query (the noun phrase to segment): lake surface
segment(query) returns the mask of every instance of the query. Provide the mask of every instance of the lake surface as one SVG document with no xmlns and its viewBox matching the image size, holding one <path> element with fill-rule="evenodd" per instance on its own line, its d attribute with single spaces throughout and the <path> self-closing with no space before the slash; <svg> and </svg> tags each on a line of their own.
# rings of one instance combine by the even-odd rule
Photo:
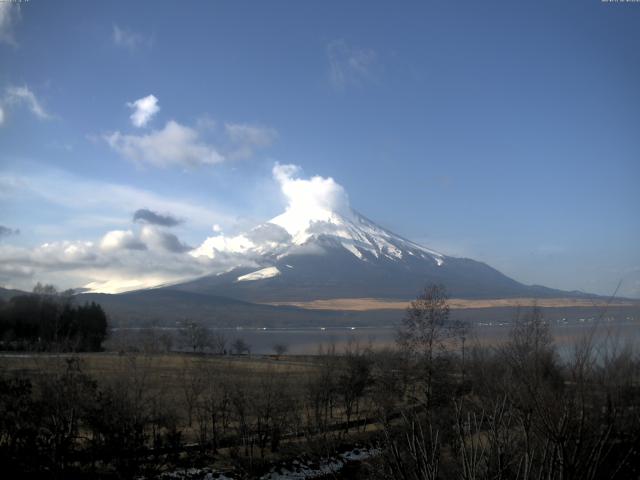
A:
<svg viewBox="0 0 640 480">
<path fill-rule="evenodd" d="M 216 328 L 211 331 L 224 334 L 228 346 L 237 339 L 243 339 L 251 348 L 251 353 L 261 355 L 272 354 L 274 345 L 281 344 L 286 345 L 288 354 L 316 354 L 321 346 L 324 350 L 334 344 L 337 352 L 342 352 L 349 343 L 363 347 L 370 346 L 376 349 L 394 346 L 398 327 L 394 325 L 369 327 L 363 326 L 284 328 Z M 633 319 L 611 322 L 604 321 L 598 322 L 588 319 L 566 324 L 559 322 L 551 323 L 551 330 L 555 343 L 562 355 L 568 355 L 576 342 L 587 335 L 593 335 L 598 345 L 620 348 L 626 344 L 640 350 L 640 319 Z M 467 346 L 478 343 L 484 345 L 497 345 L 508 339 L 511 326 L 507 323 L 479 323 L 471 328 L 467 338 Z M 133 337 L 149 329 L 122 328 L 114 330 L 114 335 L 121 337 Z M 178 334 L 178 329 L 173 328 L 160 329 Z"/>
<path fill-rule="evenodd" d="M 335 344 L 337 351 L 343 351 L 348 344 L 354 342 L 363 347 L 370 345 L 374 348 L 383 348 L 395 345 L 397 326 L 388 327 L 354 327 L 315 329 L 233 329 L 221 330 L 229 340 L 242 339 L 252 347 L 252 353 L 259 354 L 273 353 L 273 346 L 278 343 L 287 345 L 289 354 L 316 354 L 321 344 L 324 348 Z M 604 343 L 620 346 L 628 344 L 640 347 L 640 322 L 626 322 L 598 326 L 595 330 L 594 336 L 599 344 Z M 594 331 L 594 325 L 579 325 L 554 325 L 551 329 L 555 342 L 561 353 L 572 348 L 576 341 Z M 508 340 L 510 325 L 478 325 L 469 332 L 468 344 L 478 343 L 486 345 L 498 344 Z"/>
</svg>

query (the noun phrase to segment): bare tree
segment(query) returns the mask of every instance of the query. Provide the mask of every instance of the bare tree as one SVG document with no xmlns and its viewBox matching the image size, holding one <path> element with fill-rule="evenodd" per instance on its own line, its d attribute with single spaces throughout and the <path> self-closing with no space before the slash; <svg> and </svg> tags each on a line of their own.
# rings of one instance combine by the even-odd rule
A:
<svg viewBox="0 0 640 480">
<path fill-rule="evenodd" d="M 286 344 L 280 343 L 276 343 L 272 348 L 275 354 L 278 359 L 288 351 L 288 347 Z"/>
<path fill-rule="evenodd" d="M 205 380 L 202 369 L 193 364 L 193 360 L 188 359 L 184 359 L 182 370 L 180 377 L 182 390 L 187 414 L 188 427 L 191 427 L 192 423 L 194 410 L 198 403 L 201 395 L 205 390 L 207 382 Z"/>
<path fill-rule="evenodd" d="M 346 418 L 346 424 L 345 429 L 348 433 L 353 415 L 359 415 L 360 398 L 364 395 L 365 391 L 371 380 L 371 361 L 368 351 L 362 351 L 357 344 L 350 342 L 346 348 L 341 368 L 338 375 L 337 384 L 337 390 L 340 394 Z"/>
<path fill-rule="evenodd" d="M 226 350 L 227 343 L 227 339 L 223 333 L 219 332 L 215 332 L 211 334 L 210 341 L 210 345 L 211 349 L 214 354 L 221 355 L 225 354 Z"/>
<path fill-rule="evenodd" d="M 448 319 L 450 311 L 446 289 L 441 285 L 429 285 L 408 307 L 397 334 L 397 343 L 405 352 L 416 358 L 420 365 L 421 376 L 418 380 L 423 384 L 425 400 L 427 407 L 432 403 L 434 376 L 436 372 L 435 359 L 447 349 L 447 343 L 455 337 L 458 325 Z"/>
<path fill-rule="evenodd" d="M 439 478 L 441 459 L 441 437 L 439 431 L 430 423 L 423 425 L 417 415 L 411 413 L 402 415 L 399 433 L 386 424 L 383 429 L 383 436 L 386 447 L 383 456 L 387 478 L 400 478 L 408 480 L 435 480 Z"/>
<path fill-rule="evenodd" d="M 186 345 L 194 352 L 202 352 L 211 345 L 211 335 L 208 329 L 197 322 L 189 320 L 183 320 L 180 331 Z"/>
<path fill-rule="evenodd" d="M 245 353 L 250 354 L 250 345 L 242 339 L 238 338 L 233 342 L 232 346 L 233 350 L 237 355 L 241 355 Z"/>
</svg>

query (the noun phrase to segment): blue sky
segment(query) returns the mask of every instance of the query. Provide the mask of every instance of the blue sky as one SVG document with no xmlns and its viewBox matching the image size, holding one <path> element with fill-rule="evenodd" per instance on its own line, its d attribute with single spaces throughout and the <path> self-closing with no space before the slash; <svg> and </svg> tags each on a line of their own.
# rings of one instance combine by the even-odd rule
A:
<svg viewBox="0 0 640 480">
<path fill-rule="evenodd" d="M 346 189 L 353 207 L 391 230 L 444 253 L 480 259 L 523 282 L 607 294 L 623 279 L 622 294 L 640 297 L 640 4 L 586 1 L 351 2 L 97 2 L 32 0 L 20 4 L 0 2 L 0 226 L 0 284 L 28 288 L 39 279 L 65 286 L 81 286 L 111 275 L 121 278 L 144 276 L 150 282 L 200 273 L 203 266 L 181 261 L 187 246 L 197 246 L 216 229 L 232 234 L 279 214 L 285 203 L 271 172 L 275 162 L 299 165 L 306 175 L 332 177 Z M 133 212 L 145 208 L 181 220 L 176 226 L 132 223 Z M 136 257 L 136 242 L 143 236 L 160 246 Z"/>
</svg>

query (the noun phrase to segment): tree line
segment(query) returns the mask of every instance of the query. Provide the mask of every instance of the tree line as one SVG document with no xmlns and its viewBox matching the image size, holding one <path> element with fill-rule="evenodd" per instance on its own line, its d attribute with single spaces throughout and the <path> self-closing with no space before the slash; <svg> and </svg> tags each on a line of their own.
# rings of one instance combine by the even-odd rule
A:
<svg viewBox="0 0 640 480">
<path fill-rule="evenodd" d="M 0 304 L 0 340 L 1 348 L 6 350 L 55 351 L 99 351 L 103 342 L 107 336 L 108 328 L 107 316 L 101 306 L 93 302 L 82 305 L 75 305 L 73 291 L 58 292 L 55 287 L 38 283 L 31 294 L 18 295 Z"/>
</svg>

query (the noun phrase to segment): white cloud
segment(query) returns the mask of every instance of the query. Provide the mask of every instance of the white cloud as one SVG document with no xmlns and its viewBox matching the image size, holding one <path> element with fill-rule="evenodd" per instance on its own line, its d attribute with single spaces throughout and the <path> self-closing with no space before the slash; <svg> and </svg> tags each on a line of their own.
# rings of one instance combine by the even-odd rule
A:
<svg viewBox="0 0 640 480">
<path fill-rule="evenodd" d="M 113 25 L 112 38 L 114 44 L 119 47 L 125 48 L 131 51 L 134 51 L 140 48 L 145 47 L 149 48 L 152 46 L 153 42 L 152 38 L 126 28 L 122 28 L 117 25 Z"/>
<path fill-rule="evenodd" d="M 70 220 L 56 221 L 55 225 L 38 225 L 28 228 L 31 236 L 37 231 L 46 238 L 75 235 L 97 241 L 50 241 L 36 247 L 20 246 L 12 242 L 25 243 L 28 238 L 6 237 L 0 244 L 0 286 L 29 289 L 38 281 L 52 283 L 62 288 L 84 287 L 111 293 L 136 288 L 144 288 L 226 270 L 232 261 L 228 256 L 215 259 L 197 259 L 187 253 L 190 248 L 181 239 L 157 226 L 140 225 L 132 220 L 132 214 L 138 206 L 173 214 L 184 221 L 185 226 L 208 231 L 214 223 L 231 226 L 237 219 L 221 210 L 214 210 L 183 199 L 176 199 L 128 186 L 90 180 L 49 169 L 41 169 L 36 176 L 20 176 L 0 173 L 0 198 L 23 205 L 32 204 L 61 209 Z"/>
<path fill-rule="evenodd" d="M 100 243 L 101 250 L 109 251 L 126 249 L 131 250 L 145 250 L 147 247 L 143 242 L 136 238 L 131 230 L 123 231 L 125 230 L 113 230 L 104 235 Z"/>
<path fill-rule="evenodd" d="M 20 19 L 20 6 L 17 2 L 3 1 L 0 4 L 0 43 L 8 44 L 13 46 L 17 46 L 17 42 L 14 36 L 13 30 L 16 22 Z"/>
<path fill-rule="evenodd" d="M 127 106 L 134 110 L 130 117 L 133 125 L 137 127 L 143 127 L 159 112 L 160 108 L 158 105 L 158 99 L 152 94 L 132 102 L 128 102 Z"/>
<path fill-rule="evenodd" d="M 264 223 L 242 234 L 230 237 L 221 234 L 207 238 L 200 246 L 192 250 L 190 254 L 195 257 L 204 257 L 218 260 L 225 259 L 234 261 L 236 265 L 242 265 L 253 266 L 260 256 L 267 252 L 273 252 L 290 246 L 291 237 L 283 227 L 269 223 Z"/>
<path fill-rule="evenodd" d="M 293 165 L 283 165 L 276 163 L 273 169 L 273 175 L 287 201 L 287 206 L 284 213 L 270 221 L 282 227 L 289 233 L 296 237 L 298 241 L 303 240 L 297 236 L 301 233 L 306 239 L 314 222 L 331 222 L 334 212 L 349 218 L 353 215 L 349 205 L 349 198 L 343 187 L 330 177 L 314 176 L 308 179 L 300 178 L 300 167 Z"/>
<path fill-rule="evenodd" d="M 32 259 L 42 265 L 49 265 L 58 268 L 64 268 L 88 262 L 96 262 L 97 256 L 94 250 L 95 245 L 91 242 L 71 241 L 60 242 L 46 243 L 35 249 L 32 254 Z"/>
<path fill-rule="evenodd" d="M 335 211 L 349 214 L 349 198 L 344 188 L 331 177 L 314 176 L 308 179 L 299 178 L 301 168 L 295 165 L 283 165 L 276 163 L 272 170 L 274 178 L 279 184 L 282 192 L 288 201 L 287 211 L 297 211 L 308 216 L 313 210 L 322 210 Z"/>
<path fill-rule="evenodd" d="M 375 50 L 350 46 L 343 40 L 336 40 L 331 42 L 327 46 L 327 54 L 329 65 L 329 81 L 337 90 L 342 90 L 351 85 L 358 85 L 367 80 L 372 79 L 373 71 L 377 61 L 377 55 Z"/>
<path fill-rule="evenodd" d="M 0 126 L 4 125 L 5 117 L 4 111 L 1 105 L 0 107 Z"/>
<path fill-rule="evenodd" d="M 213 165 L 224 161 L 224 157 L 217 151 L 215 147 L 202 141 L 197 130 L 180 124 L 171 119 L 162 130 L 156 130 L 144 135 L 128 135 L 116 132 L 103 136 L 112 148 L 126 158 L 135 162 L 161 167 L 179 166 L 184 167 L 193 167 L 205 165 Z"/>
<path fill-rule="evenodd" d="M 104 248 L 91 242 L 63 241 L 44 244 L 34 248 L 18 247 L 10 245 L 0 245 L 0 285 L 30 290 L 36 281 L 55 284 L 60 288 L 72 288 L 83 287 L 106 293 L 115 293 L 132 289 L 156 286 L 162 283 L 184 280 L 211 272 L 222 271 L 227 268 L 226 264 L 205 259 L 197 259 L 183 253 L 172 253 L 165 250 L 139 249 L 128 248 L 120 244 Z M 119 238 L 128 238 L 126 233 Z"/>
<path fill-rule="evenodd" d="M 140 135 L 124 134 L 118 131 L 103 135 L 106 142 L 122 156 L 132 161 L 157 167 L 178 167 L 189 168 L 214 165 L 229 160 L 247 159 L 253 156 L 256 149 L 269 147 L 277 137 L 276 129 L 247 124 L 224 123 L 224 130 L 219 130 L 214 122 L 208 119 L 204 121 L 198 121 L 195 128 L 181 124 L 173 120 L 168 121 L 164 128 Z M 128 105 L 136 110 L 131 118 L 135 126 L 143 126 L 159 108 L 155 97 L 151 95 Z M 204 139 L 204 135 L 215 137 L 214 143 Z"/>
<path fill-rule="evenodd" d="M 6 105 L 13 106 L 25 105 L 36 117 L 43 120 L 50 119 L 51 115 L 45 110 L 33 92 L 25 85 L 20 87 L 12 86 L 6 88 L 4 102 Z"/>
<path fill-rule="evenodd" d="M 157 249 L 175 253 L 184 253 L 193 249 L 189 246 L 180 241 L 177 236 L 169 232 L 164 231 L 154 226 L 147 225 L 142 228 L 140 237 L 145 243 Z"/>
</svg>

